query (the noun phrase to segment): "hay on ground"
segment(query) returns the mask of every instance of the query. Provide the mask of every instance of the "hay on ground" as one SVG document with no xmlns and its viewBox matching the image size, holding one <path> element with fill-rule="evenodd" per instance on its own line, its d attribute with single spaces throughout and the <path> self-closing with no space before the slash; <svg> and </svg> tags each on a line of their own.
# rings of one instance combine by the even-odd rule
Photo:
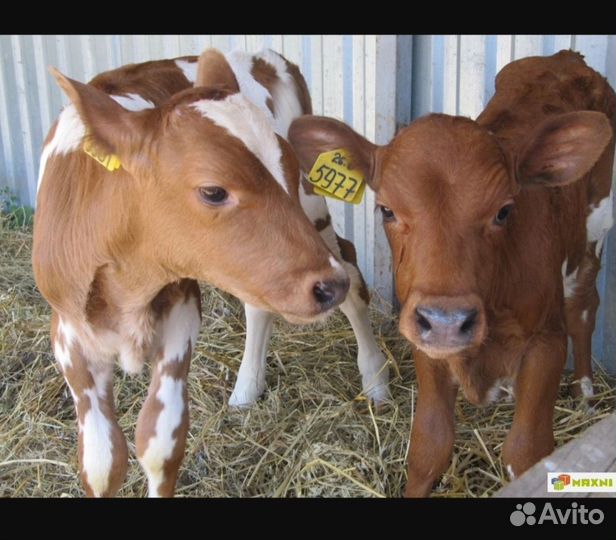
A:
<svg viewBox="0 0 616 540">
<path fill-rule="evenodd" d="M 360 393 L 360 380 L 355 362 L 356 344 L 350 326 L 340 313 L 331 318 L 325 327 L 298 327 L 277 321 L 271 343 L 267 371 L 267 389 L 263 399 L 249 410 L 229 410 L 227 403 L 239 367 L 245 336 L 242 307 L 236 299 L 203 285 L 203 323 L 189 377 L 191 423 L 186 454 L 177 482 L 177 496 L 300 497 L 398 497 L 403 491 L 408 440 L 417 395 L 416 382 L 408 343 L 398 335 L 395 318 L 372 310 L 371 314 L 379 343 L 391 363 L 393 399 L 379 415 L 370 409 Z M 0 496 L 20 497 L 35 496 L 83 496 L 77 472 L 77 431 L 71 396 L 53 359 L 48 336 L 50 310 L 34 286 L 31 268 L 31 230 L 7 230 L 0 221 Z M 438 496 L 488 497 L 507 483 L 499 453 L 513 417 L 513 404 L 504 402 L 483 409 L 470 405 L 460 396 L 456 408 L 456 440 L 452 463 L 433 493 Z M 134 456 L 134 432 L 138 412 L 147 390 L 148 372 L 134 378 L 117 371 L 115 386 L 118 420 L 129 441 L 130 468 L 120 496 L 146 496 L 145 478 Z M 554 422 L 557 445 L 562 445 L 614 409 L 614 383 L 596 366 L 597 404 L 590 415 L 568 394 L 567 383 L 572 377 L 563 377 Z"/>
</svg>

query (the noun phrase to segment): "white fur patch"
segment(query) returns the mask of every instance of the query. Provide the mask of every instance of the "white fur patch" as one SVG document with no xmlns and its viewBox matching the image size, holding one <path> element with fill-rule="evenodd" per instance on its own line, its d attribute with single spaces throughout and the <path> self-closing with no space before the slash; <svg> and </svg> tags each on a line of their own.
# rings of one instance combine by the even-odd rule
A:
<svg viewBox="0 0 616 540">
<path fill-rule="evenodd" d="M 109 96 L 125 109 L 131 111 L 138 111 L 155 108 L 155 104 L 150 101 L 145 99 L 141 96 L 135 93 L 128 93 L 124 96 L 116 95 L 111 95 Z"/>
<path fill-rule="evenodd" d="M 172 308 L 164 323 L 163 329 L 164 351 L 164 361 L 182 361 L 187 349 L 188 339 L 194 351 L 200 325 L 200 318 L 195 298 L 190 297 L 187 302 L 177 302 Z"/>
<path fill-rule="evenodd" d="M 584 310 L 581 314 L 581 319 L 584 323 L 587 322 L 588 314 L 588 310 Z"/>
<path fill-rule="evenodd" d="M 595 250 L 597 258 L 600 256 L 603 243 L 608 232 L 613 225 L 614 221 L 613 216 L 613 191 L 609 196 L 601 200 L 591 211 L 587 218 L 587 239 L 588 243 L 597 242 Z"/>
<path fill-rule="evenodd" d="M 229 407 L 245 407 L 251 405 L 265 391 L 265 375 L 267 348 L 272 330 L 274 315 L 266 311 L 257 308 L 249 304 L 245 304 L 246 326 L 246 339 L 244 352 L 234 389 L 229 399 Z"/>
<path fill-rule="evenodd" d="M 236 50 L 224 55 L 234 74 L 239 86 L 241 94 L 245 97 L 261 110 L 262 110 L 269 120 L 273 120 L 273 116 L 270 110 L 267 106 L 267 100 L 273 97 L 265 87 L 255 80 L 251 72 L 253 63 L 253 55 L 240 50 Z"/>
<path fill-rule="evenodd" d="M 382 402 L 389 397 L 388 383 L 389 379 L 389 369 L 387 361 L 375 339 L 368 313 L 368 306 L 358 293 L 361 282 L 359 271 L 351 264 L 343 261 L 343 266 L 351 281 L 350 289 L 345 300 L 339 307 L 350 322 L 354 332 L 358 346 L 357 364 L 362 378 L 362 388 L 365 395 L 376 403 Z"/>
<path fill-rule="evenodd" d="M 272 97 L 274 104 L 274 128 L 277 133 L 286 139 L 290 125 L 294 119 L 304 114 L 297 93 L 295 79 L 288 73 L 286 64 L 283 58 L 272 50 L 267 49 L 254 56 L 261 59 L 274 67 L 278 79 L 271 90 Z"/>
<path fill-rule="evenodd" d="M 57 336 L 54 345 L 54 352 L 56 359 L 64 370 L 72 367 L 72 361 L 70 355 L 70 346 L 71 346 L 75 336 L 75 331 L 71 324 L 66 323 L 66 325 L 60 317 L 56 332 Z M 62 344 L 59 342 L 61 341 L 65 342 Z"/>
<path fill-rule="evenodd" d="M 185 77 L 194 85 L 197 77 L 197 73 L 198 63 L 197 61 L 191 62 L 184 60 L 175 60 L 176 66 L 181 69 Z"/>
<path fill-rule="evenodd" d="M 570 298 L 575 295 L 575 290 L 577 283 L 577 269 L 567 275 L 566 273 L 567 269 L 567 259 L 564 260 L 561 270 L 563 278 L 563 289 L 565 298 Z"/>
<path fill-rule="evenodd" d="M 146 451 L 139 460 L 147 475 L 149 484 L 149 496 L 159 496 L 158 489 L 164 478 L 163 465 L 172 455 L 177 439 L 172 435 L 176 428 L 180 426 L 184 409 L 183 388 L 184 382 L 167 375 L 163 375 L 160 380 L 160 387 L 155 397 L 164 405 L 156 421 L 155 436 L 149 439 Z"/>
<path fill-rule="evenodd" d="M 500 398 L 504 397 L 505 401 L 510 401 L 514 398 L 513 385 L 511 379 L 507 378 L 498 378 L 490 389 L 486 393 L 485 403 L 486 405 L 494 402 Z"/>
<path fill-rule="evenodd" d="M 580 386 L 582 394 L 585 398 L 590 398 L 594 396 L 593 386 L 592 382 L 589 377 L 585 376 L 580 379 Z"/>
<path fill-rule="evenodd" d="M 81 144 L 86 131 L 85 126 L 78 113 L 74 105 L 70 104 L 64 108 L 59 117 L 55 133 L 51 141 L 44 147 L 41 155 L 37 185 L 37 193 L 40 186 L 49 157 L 58 154 L 65 155 L 77 149 Z"/>
<path fill-rule="evenodd" d="M 216 124 L 224 128 L 233 136 L 240 140 L 261 162 L 285 191 L 288 192 L 281 164 L 282 153 L 276 136 L 266 116 L 252 103 L 240 94 L 233 94 L 222 100 L 201 100 L 192 104 L 203 116 L 211 120 Z"/>
<path fill-rule="evenodd" d="M 96 496 L 100 496 L 107 490 L 113 459 L 111 433 L 111 425 L 100 409 L 97 391 L 91 387 L 83 392 L 90 398 L 91 407 L 86 414 L 83 422 L 80 426 L 83 439 L 83 468 L 87 475 L 87 481 Z"/>
<path fill-rule="evenodd" d="M 335 269 L 339 270 L 343 270 L 342 266 L 341 265 L 336 259 L 336 258 L 331 255 L 330 254 L 329 259 L 330 265 Z"/>
<path fill-rule="evenodd" d="M 516 477 L 515 472 L 514 474 L 512 466 L 513 465 L 509 464 L 506 466 L 506 470 L 510 480 L 514 480 Z"/>
</svg>

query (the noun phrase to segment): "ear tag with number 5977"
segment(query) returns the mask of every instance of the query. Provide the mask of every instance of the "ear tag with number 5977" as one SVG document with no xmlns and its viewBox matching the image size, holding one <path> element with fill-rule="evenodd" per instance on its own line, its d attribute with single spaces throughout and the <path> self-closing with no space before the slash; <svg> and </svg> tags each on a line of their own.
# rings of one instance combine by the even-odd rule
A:
<svg viewBox="0 0 616 540">
<path fill-rule="evenodd" d="M 354 204 L 360 204 L 365 188 L 364 175 L 357 169 L 349 169 L 350 153 L 344 149 L 336 149 L 319 155 L 308 176 L 308 181 L 315 186 L 314 193 Z"/>
</svg>

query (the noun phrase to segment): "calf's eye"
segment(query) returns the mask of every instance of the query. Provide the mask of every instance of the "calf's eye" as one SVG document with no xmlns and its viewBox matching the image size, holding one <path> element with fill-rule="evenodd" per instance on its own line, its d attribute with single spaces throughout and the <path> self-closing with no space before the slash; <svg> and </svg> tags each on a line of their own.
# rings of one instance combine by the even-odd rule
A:
<svg viewBox="0 0 616 540">
<path fill-rule="evenodd" d="M 228 192 L 223 188 L 216 186 L 203 186 L 199 188 L 199 194 L 202 200 L 206 203 L 210 205 L 217 206 L 224 204 L 228 198 Z"/>
<path fill-rule="evenodd" d="M 383 221 L 386 222 L 390 222 L 395 220 L 395 215 L 393 211 L 389 208 L 384 206 L 380 206 L 380 209 L 383 217 Z"/>
<path fill-rule="evenodd" d="M 508 217 L 513 206 L 513 204 L 507 204 L 500 209 L 496 215 L 494 219 L 494 223 L 499 226 L 503 226 L 505 224 Z"/>
</svg>

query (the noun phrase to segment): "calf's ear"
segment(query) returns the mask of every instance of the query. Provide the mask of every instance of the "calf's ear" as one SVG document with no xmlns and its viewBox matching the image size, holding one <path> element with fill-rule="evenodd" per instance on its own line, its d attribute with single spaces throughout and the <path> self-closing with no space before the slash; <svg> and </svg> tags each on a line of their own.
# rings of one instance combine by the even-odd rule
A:
<svg viewBox="0 0 616 540">
<path fill-rule="evenodd" d="M 583 177 L 597 162 L 613 135 L 609 120 L 603 113 L 592 111 L 578 111 L 562 114 L 546 119 L 536 128 L 523 146 L 518 155 L 516 170 L 518 181 L 523 185 L 531 185 L 560 186 L 569 184 Z"/>
<path fill-rule="evenodd" d="M 216 49 L 211 48 L 203 51 L 199 58 L 198 63 L 197 75 L 195 85 L 197 87 L 221 87 L 230 90 L 232 94 L 239 92 L 239 85 L 233 71 L 230 66 L 224 55 Z"/>
<path fill-rule="evenodd" d="M 374 190 L 378 189 L 378 183 L 380 172 L 380 156 L 379 147 L 357 133 L 344 123 L 332 118 L 310 115 L 305 115 L 294 120 L 289 129 L 288 139 L 297 155 L 301 167 L 305 174 L 309 172 L 319 155 L 325 152 L 343 148 L 350 153 L 351 158 L 349 166 L 353 169 L 359 169 L 363 174 L 369 186 Z"/>
<path fill-rule="evenodd" d="M 121 106 L 106 93 L 91 85 L 82 83 L 68 78 L 51 66 L 49 70 L 59 85 L 75 107 L 86 128 L 86 136 L 99 154 L 113 154 L 118 155 L 124 167 L 137 159 L 143 163 L 146 157 L 142 150 L 144 140 L 148 132 L 148 125 L 151 129 L 159 114 L 158 109 L 150 109 L 136 112 L 126 110 Z"/>
</svg>

